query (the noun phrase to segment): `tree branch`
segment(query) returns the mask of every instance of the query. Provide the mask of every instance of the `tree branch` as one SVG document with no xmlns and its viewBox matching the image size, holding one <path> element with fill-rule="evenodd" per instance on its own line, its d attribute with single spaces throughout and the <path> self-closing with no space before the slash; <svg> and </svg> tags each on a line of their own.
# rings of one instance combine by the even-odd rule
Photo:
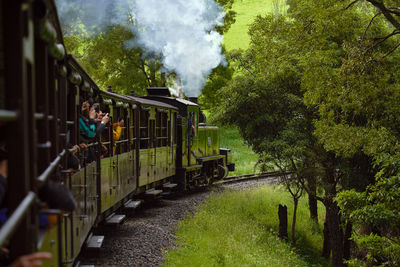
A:
<svg viewBox="0 0 400 267">
<path fill-rule="evenodd" d="M 348 9 L 358 2 L 360 1 L 358 0 L 356 0 L 351 3 L 345 8 L 343 9 L 346 10 Z"/>
<path fill-rule="evenodd" d="M 374 39 L 377 40 L 382 40 L 377 43 L 376 43 L 367 49 L 365 52 L 366 53 L 372 49 L 373 49 L 381 44 L 391 37 L 395 35 L 400 34 L 400 31 L 398 30 L 394 30 L 392 33 L 384 37 L 376 38 Z"/>
<path fill-rule="evenodd" d="M 398 48 L 400 47 L 400 43 L 398 44 L 386 54 L 380 59 L 382 59 L 386 58 L 388 56 L 392 53 Z"/>
<path fill-rule="evenodd" d="M 365 36 L 368 30 L 372 24 L 372 23 L 375 19 L 377 17 L 382 14 L 382 12 L 378 12 L 370 21 L 365 31 L 364 32 L 362 39 L 365 39 Z"/>
<path fill-rule="evenodd" d="M 387 20 L 398 30 L 400 30 L 400 22 L 394 17 L 393 16 L 389 9 L 387 8 L 386 7 L 383 2 L 375 0 L 366 0 L 369 2 L 380 10 L 384 15 Z"/>
</svg>

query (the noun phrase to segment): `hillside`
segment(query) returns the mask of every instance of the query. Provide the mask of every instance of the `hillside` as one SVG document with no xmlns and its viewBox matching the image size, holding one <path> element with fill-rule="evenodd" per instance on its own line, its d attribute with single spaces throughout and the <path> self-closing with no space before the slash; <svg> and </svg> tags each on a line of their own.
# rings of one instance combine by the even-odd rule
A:
<svg viewBox="0 0 400 267">
<path fill-rule="evenodd" d="M 257 15 L 264 15 L 270 12 L 278 12 L 278 5 L 280 13 L 283 9 L 284 4 L 285 6 L 285 0 L 236 0 L 232 8 L 237 12 L 236 21 L 232 26 L 228 33 L 224 37 L 224 43 L 227 49 L 229 50 L 241 48 L 246 49 L 248 45 L 249 41 L 248 31 L 248 27 L 252 22 Z"/>
</svg>

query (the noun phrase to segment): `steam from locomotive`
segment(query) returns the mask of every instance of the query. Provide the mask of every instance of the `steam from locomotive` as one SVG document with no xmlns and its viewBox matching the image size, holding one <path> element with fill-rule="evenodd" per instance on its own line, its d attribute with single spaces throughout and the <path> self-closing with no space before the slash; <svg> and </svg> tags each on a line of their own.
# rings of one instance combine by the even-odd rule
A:
<svg viewBox="0 0 400 267">
<path fill-rule="evenodd" d="M 222 53 L 221 46 L 223 38 L 214 28 L 223 24 L 225 14 L 220 6 L 213 0 L 169 0 L 165 1 L 153 0 L 119 0 L 115 1 L 101 0 L 56 0 L 62 23 L 68 25 L 80 22 L 94 33 L 112 25 L 123 25 L 135 33 L 136 38 L 126 43 L 127 47 L 135 47 L 139 46 L 149 53 L 159 55 L 166 70 L 177 74 L 183 83 L 185 94 L 189 96 L 196 96 L 200 94 L 206 80 L 211 71 L 220 64 L 226 64 L 225 58 Z"/>
</svg>

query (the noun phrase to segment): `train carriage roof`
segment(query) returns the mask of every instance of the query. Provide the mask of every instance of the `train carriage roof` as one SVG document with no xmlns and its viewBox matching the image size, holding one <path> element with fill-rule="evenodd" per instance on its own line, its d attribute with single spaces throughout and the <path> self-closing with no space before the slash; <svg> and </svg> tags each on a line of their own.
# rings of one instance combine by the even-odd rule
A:
<svg viewBox="0 0 400 267">
<path fill-rule="evenodd" d="M 170 96 L 169 89 L 166 87 L 159 87 L 153 88 L 155 87 L 151 88 L 147 88 L 147 89 L 149 95 L 143 98 L 150 100 L 157 101 L 158 101 L 171 105 L 178 108 L 180 112 L 180 115 L 186 117 L 187 115 L 187 110 L 189 106 L 192 106 L 199 107 L 199 105 L 191 101 L 180 98 L 175 98 Z"/>
</svg>

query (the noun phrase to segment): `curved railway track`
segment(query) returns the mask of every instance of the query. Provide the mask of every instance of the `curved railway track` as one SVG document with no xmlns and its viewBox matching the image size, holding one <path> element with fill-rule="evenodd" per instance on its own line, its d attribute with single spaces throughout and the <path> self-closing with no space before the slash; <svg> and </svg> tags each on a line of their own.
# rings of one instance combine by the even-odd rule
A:
<svg viewBox="0 0 400 267">
<path fill-rule="evenodd" d="M 162 264 L 163 260 L 163 252 L 175 246 L 175 233 L 178 222 L 184 218 L 189 213 L 196 212 L 196 207 L 205 201 L 211 192 L 222 192 L 227 188 L 243 190 L 265 184 L 272 184 L 277 182 L 282 173 L 278 172 L 265 172 L 265 173 L 241 175 L 228 177 L 223 180 L 213 183 L 218 188 L 208 187 L 204 187 L 171 197 L 165 198 L 160 198 L 158 201 L 146 203 L 145 208 L 139 209 L 135 212 L 130 214 L 127 219 L 123 224 L 112 227 L 104 225 L 100 226 L 96 231 L 105 236 L 105 241 L 102 247 L 97 251 L 84 250 L 81 254 L 79 261 L 90 266 L 158 266 Z M 242 186 L 242 182 L 247 184 Z"/>
<path fill-rule="evenodd" d="M 216 184 L 223 184 L 236 183 L 240 182 L 247 181 L 254 179 L 258 180 L 259 179 L 273 179 L 277 181 L 278 181 L 281 176 L 290 174 L 290 172 L 286 172 L 275 171 L 271 172 L 266 172 L 255 174 L 248 174 L 244 175 L 234 176 L 227 177 L 221 181 L 213 183 Z"/>
</svg>

